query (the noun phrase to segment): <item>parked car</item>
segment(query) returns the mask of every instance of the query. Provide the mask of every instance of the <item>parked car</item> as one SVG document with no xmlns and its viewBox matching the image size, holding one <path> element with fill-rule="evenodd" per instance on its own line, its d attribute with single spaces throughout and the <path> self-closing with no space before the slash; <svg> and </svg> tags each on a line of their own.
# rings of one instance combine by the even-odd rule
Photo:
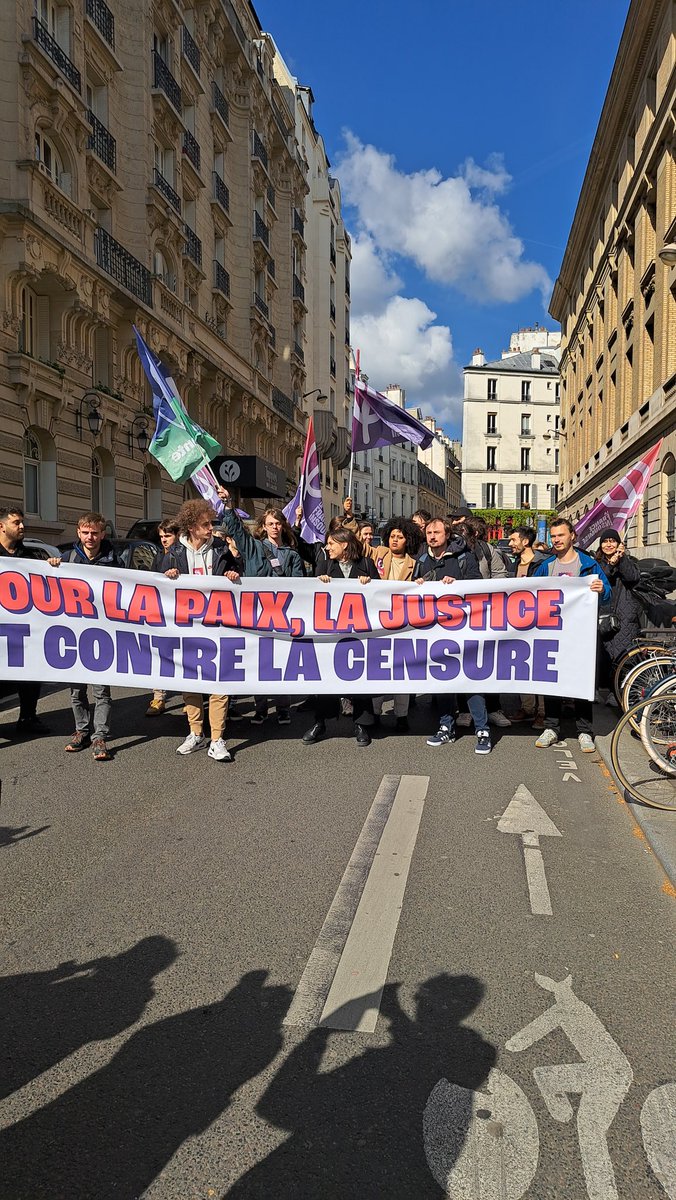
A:
<svg viewBox="0 0 676 1200">
<path fill-rule="evenodd" d="M 109 539 L 117 554 L 120 558 L 124 567 L 128 569 L 139 570 L 150 570 L 158 547 L 154 542 L 142 539 L 123 539 L 114 537 Z M 58 556 L 72 549 L 73 542 L 61 543 L 57 552 Z"/>
<path fill-rule="evenodd" d="M 159 548 L 161 544 L 157 528 L 159 522 L 155 520 L 142 519 L 134 522 L 127 534 L 127 539 L 138 539 L 152 542 Z"/>
<path fill-rule="evenodd" d="M 24 537 L 24 545 L 36 553 L 43 561 L 54 557 L 59 558 L 62 552 L 57 546 L 47 543 L 39 539 L 28 537 Z"/>
</svg>

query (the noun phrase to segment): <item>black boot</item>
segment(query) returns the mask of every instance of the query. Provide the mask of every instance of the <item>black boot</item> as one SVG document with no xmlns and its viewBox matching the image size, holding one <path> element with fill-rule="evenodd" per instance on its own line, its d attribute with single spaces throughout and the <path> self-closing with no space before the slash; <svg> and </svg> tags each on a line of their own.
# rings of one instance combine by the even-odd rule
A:
<svg viewBox="0 0 676 1200">
<path fill-rule="evenodd" d="M 409 731 L 409 725 L 407 716 L 403 716 L 398 716 L 396 719 L 396 729 L 399 731 Z"/>
<path fill-rule="evenodd" d="M 314 744 L 323 738 L 326 733 L 326 728 L 324 720 L 319 720 L 302 736 L 302 743 L 306 745 Z"/>
<path fill-rule="evenodd" d="M 362 747 L 370 746 L 372 740 L 366 728 L 359 724 L 354 724 L 354 730 L 357 746 Z"/>
</svg>

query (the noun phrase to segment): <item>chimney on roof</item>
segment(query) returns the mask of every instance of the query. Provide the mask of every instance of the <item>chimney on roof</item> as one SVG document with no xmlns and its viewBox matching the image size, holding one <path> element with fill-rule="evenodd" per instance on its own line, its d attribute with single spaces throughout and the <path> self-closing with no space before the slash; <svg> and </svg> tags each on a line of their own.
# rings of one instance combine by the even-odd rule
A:
<svg viewBox="0 0 676 1200">
<path fill-rule="evenodd" d="M 472 356 L 472 360 L 471 365 L 477 367 L 485 365 L 485 357 L 481 348 L 477 348 L 474 352 Z"/>
<path fill-rule="evenodd" d="M 541 357 L 539 349 L 533 349 L 531 356 L 531 369 L 534 371 L 539 371 L 541 368 Z"/>
</svg>

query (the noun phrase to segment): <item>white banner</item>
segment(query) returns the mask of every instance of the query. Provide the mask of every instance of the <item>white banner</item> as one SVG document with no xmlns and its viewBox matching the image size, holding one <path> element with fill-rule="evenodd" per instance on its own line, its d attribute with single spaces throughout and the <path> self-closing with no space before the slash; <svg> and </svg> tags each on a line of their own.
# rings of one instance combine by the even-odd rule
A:
<svg viewBox="0 0 676 1200">
<path fill-rule="evenodd" d="M 337 580 L 325 585 L 316 580 L 243 578 L 239 586 L 221 578 L 184 576 L 173 582 L 162 575 L 69 564 L 54 569 L 39 561 L 0 559 L 0 678 L 55 683 L 87 682 L 178 691 L 232 694 L 366 694 L 476 692 L 549 694 L 592 699 L 594 694 L 598 602 L 587 578 L 496 580 L 445 585 Z"/>
</svg>

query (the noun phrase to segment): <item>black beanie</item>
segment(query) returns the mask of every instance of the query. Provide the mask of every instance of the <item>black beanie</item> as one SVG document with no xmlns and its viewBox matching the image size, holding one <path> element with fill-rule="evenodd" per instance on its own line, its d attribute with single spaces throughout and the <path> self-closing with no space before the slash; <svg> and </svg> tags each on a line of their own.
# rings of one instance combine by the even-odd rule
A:
<svg viewBox="0 0 676 1200">
<path fill-rule="evenodd" d="M 600 532 L 599 537 L 599 544 L 606 540 L 613 540 L 618 544 L 620 544 L 622 540 L 621 536 L 611 527 L 608 527 Z"/>
</svg>

